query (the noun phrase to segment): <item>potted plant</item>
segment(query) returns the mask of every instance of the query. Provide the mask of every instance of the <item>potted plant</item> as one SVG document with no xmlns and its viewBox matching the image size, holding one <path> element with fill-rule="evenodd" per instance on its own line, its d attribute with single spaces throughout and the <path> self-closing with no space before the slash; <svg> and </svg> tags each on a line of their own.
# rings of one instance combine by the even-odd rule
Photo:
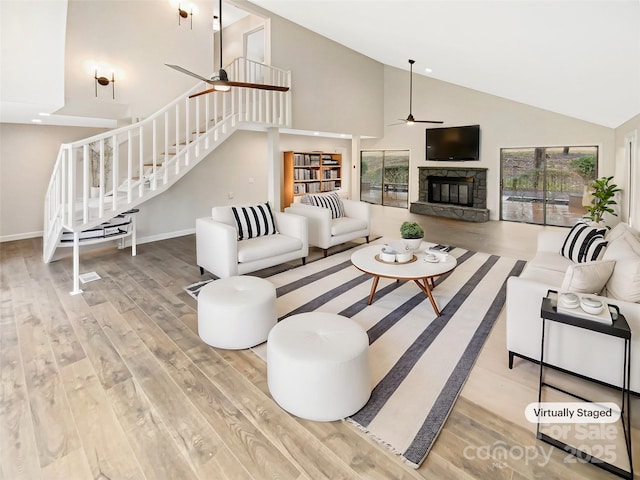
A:
<svg viewBox="0 0 640 480">
<path fill-rule="evenodd" d="M 406 250 L 417 250 L 420 246 L 422 239 L 424 236 L 424 230 L 418 223 L 414 222 L 410 222 L 404 221 L 400 228 L 401 237 Z"/>
<path fill-rule="evenodd" d="M 617 213 L 610 206 L 618 204 L 613 198 L 617 192 L 622 190 L 615 184 L 609 184 L 613 177 L 614 176 L 609 177 L 602 177 L 594 181 L 591 187 L 592 198 L 591 205 L 587 206 L 587 215 L 583 218 L 588 218 L 593 222 L 597 224 L 603 222 L 603 214 L 608 213 L 617 217 Z"/>
</svg>

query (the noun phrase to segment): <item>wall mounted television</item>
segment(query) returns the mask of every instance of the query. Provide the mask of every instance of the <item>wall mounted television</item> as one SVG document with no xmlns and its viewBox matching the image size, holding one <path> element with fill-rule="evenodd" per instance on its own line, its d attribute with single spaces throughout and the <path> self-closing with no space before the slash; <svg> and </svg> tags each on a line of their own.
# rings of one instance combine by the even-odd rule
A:
<svg viewBox="0 0 640 480">
<path fill-rule="evenodd" d="M 480 135 L 480 125 L 469 125 L 466 126 L 431 128 L 426 129 L 426 160 L 433 161 L 475 161 L 479 160 Z"/>
</svg>

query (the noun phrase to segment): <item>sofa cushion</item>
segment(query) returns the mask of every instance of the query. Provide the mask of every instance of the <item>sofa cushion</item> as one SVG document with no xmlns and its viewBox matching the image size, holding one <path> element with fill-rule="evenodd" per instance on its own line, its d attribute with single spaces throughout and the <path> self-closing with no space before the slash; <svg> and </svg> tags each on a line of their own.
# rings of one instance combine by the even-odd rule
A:
<svg viewBox="0 0 640 480">
<path fill-rule="evenodd" d="M 336 218 L 337 219 L 332 220 L 331 225 L 331 235 L 336 236 L 362 230 L 367 228 L 367 223 L 363 220 L 352 218 L 346 217 Z"/>
<path fill-rule="evenodd" d="M 212 220 L 229 225 L 235 227 L 237 230 L 237 225 L 235 222 L 232 211 L 230 206 L 218 206 L 212 208 Z"/>
<path fill-rule="evenodd" d="M 600 229 L 595 227 L 590 226 L 583 222 L 579 222 L 571 228 L 561 248 L 560 253 L 566 258 L 578 263 L 597 260 L 601 258 L 607 244 L 604 240 L 604 236 L 606 232 L 605 228 Z"/>
<path fill-rule="evenodd" d="M 598 294 L 602 291 L 613 272 L 616 262 L 613 260 L 597 261 L 574 264 L 568 267 L 561 288 L 562 290 L 572 292 Z"/>
<path fill-rule="evenodd" d="M 522 278 L 545 285 L 552 289 L 557 289 L 561 286 L 565 276 L 565 272 L 550 270 L 546 268 L 542 268 L 532 264 L 528 264 L 525 269 L 520 275 L 520 278 Z M 554 256 L 559 257 L 557 253 Z"/>
<path fill-rule="evenodd" d="M 572 261 L 562 256 L 555 252 L 538 251 L 535 256 L 528 264 L 528 266 L 532 266 L 551 271 L 560 272 L 563 276 L 569 266 L 575 264 Z"/>
<path fill-rule="evenodd" d="M 634 230 L 627 224 L 621 221 L 608 231 L 605 235 L 606 240 L 612 242 L 617 239 L 627 234 L 629 234 L 636 238 L 640 238 L 640 233 Z"/>
<path fill-rule="evenodd" d="M 272 235 L 278 233 L 275 226 L 275 222 L 268 202 L 263 204 L 241 207 L 231 207 L 232 212 L 236 223 L 238 234 L 238 240 L 243 240 L 268 235 Z"/>
<path fill-rule="evenodd" d="M 329 209 L 331 211 L 332 219 L 344 217 L 344 208 L 342 200 L 338 194 L 334 192 L 330 193 L 318 194 L 305 194 L 301 199 L 301 203 L 305 204 Z"/>
<path fill-rule="evenodd" d="M 607 249 L 603 258 L 606 260 L 616 260 L 616 264 L 613 272 L 606 286 L 607 291 L 607 295 L 613 298 L 630 302 L 640 302 L 640 241 L 632 232 L 627 232 L 612 241 Z"/>
<path fill-rule="evenodd" d="M 300 239 L 279 234 L 274 235 L 262 236 L 242 241 L 237 243 L 238 258 L 238 262 L 242 263 L 256 261 L 269 257 L 273 257 L 302 249 L 302 242 Z"/>
</svg>

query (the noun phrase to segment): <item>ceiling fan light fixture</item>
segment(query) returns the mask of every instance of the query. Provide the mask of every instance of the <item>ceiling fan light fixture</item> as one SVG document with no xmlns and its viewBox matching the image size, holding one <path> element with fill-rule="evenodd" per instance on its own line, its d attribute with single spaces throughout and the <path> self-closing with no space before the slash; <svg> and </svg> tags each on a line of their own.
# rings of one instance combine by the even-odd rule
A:
<svg viewBox="0 0 640 480">
<path fill-rule="evenodd" d="M 412 114 L 410 113 L 406 120 L 406 124 L 409 125 L 413 125 L 415 122 L 415 120 Z"/>
<path fill-rule="evenodd" d="M 227 84 L 228 80 L 228 76 L 225 70 L 221 68 L 218 72 L 217 76 L 212 77 L 212 81 L 217 82 L 213 85 L 213 89 L 217 91 L 226 92 L 230 90 L 231 86 Z"/>
</svg>

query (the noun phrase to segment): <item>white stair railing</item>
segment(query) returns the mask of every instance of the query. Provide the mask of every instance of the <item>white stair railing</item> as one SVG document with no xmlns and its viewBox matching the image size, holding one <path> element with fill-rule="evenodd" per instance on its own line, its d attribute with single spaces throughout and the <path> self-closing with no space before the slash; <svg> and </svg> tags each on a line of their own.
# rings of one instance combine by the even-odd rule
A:
<svg viewBox="0 0 640 480">
<path fill-rule="evenodd" d="M 190 170 L 237 129 L 276 126 L 287 127 L 291 125 L 290 92 L 282 92 L 234 87 L 228 92 L 215 92 L 190 98 L 193 94 L 211 87 L 207 83 L 201 82 L 151 116 L 139 122 L 79 141 L 61 145 L 45 197 L 43 257 L 45 262 L 51 262 L 63 230 L 77 232 L 94 227 L 140 204 L 164 191 Z M 290 73 L 243 58 L 239 58 L 226 67 L 230 80 L 254 83 L 265 83 L 290 87 Z"/>
</svg>

